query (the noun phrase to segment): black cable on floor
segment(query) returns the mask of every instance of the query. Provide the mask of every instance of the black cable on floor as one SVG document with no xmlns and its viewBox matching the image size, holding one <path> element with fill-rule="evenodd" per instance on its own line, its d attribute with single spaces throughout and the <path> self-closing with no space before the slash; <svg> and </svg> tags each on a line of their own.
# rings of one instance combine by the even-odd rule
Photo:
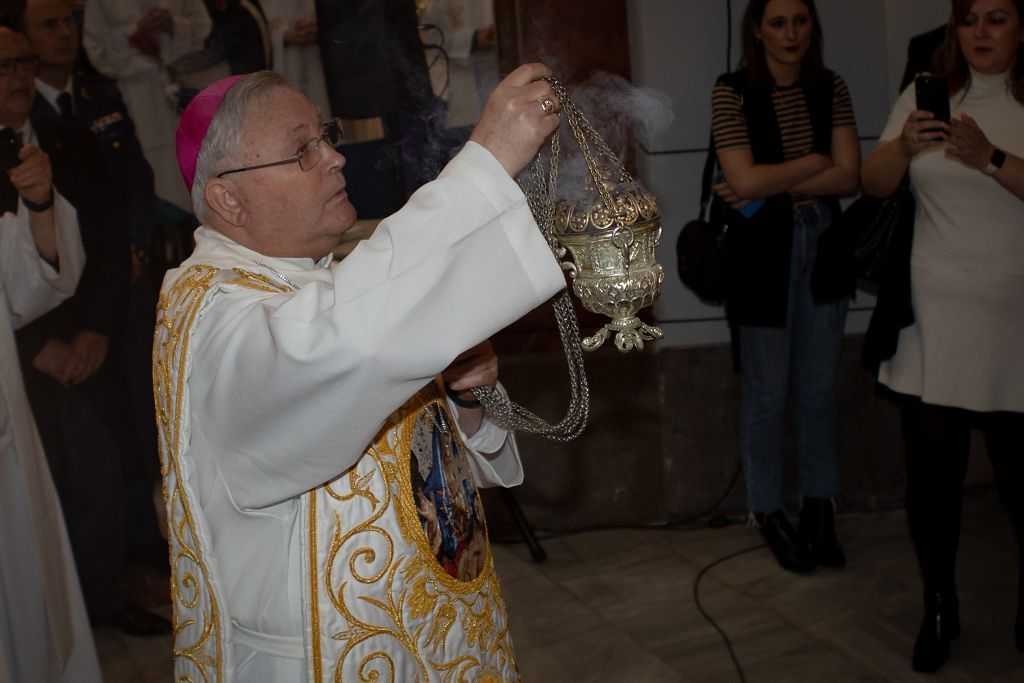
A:
<svg viewBox="0 0 1024 683">
<path fill-rule="evenodd" d="M 746 683 L 745 673 L 734 652 L 731 641 L 723 630 L 707 612 L 700 603 L 699 591 L 700 581 L 706 573 L 716 566 L 736 557 L 764 548 L 766 544 L 760 544 L 732 553 L 716 560 L 700 570 L 694 582 L 693 593 L 693 599 L 696 607 L 704 618 L 718 633 L 723 641 L 741 682 Z"/>
<path fill-rule="evenodd" d="M 544 540 L 585 533 L 618 529 L 666 531 L 685 530 L 707 527 L 714 528 L 720 528 L 730 524 L 730 520 L 724 515 L 716 511 L 719 505 L 730 495 L 736 484 L 742 471 L 742 465 L 738 463 L 736 469 L 723 493 L 709 506 L 699 513 L 685 519 L 662 523 L 636 524 L 603 524 L 559 530 L 549 530 L 533 528 L 537 540 Z M 491 538 L 496 542 L 509 544 L 513 543 L 524 542 L 522 538 L 512 540 Z M 707 522 L 702 524 L 696 524 L 708 516 Z"/>
</svg>

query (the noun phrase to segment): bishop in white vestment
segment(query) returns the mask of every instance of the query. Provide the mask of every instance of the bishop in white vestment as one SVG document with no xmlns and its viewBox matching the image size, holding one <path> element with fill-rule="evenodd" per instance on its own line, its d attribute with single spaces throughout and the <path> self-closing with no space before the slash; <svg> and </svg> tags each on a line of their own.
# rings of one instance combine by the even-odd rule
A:
<svg viewBox="0 0 1024 683">
<path fill-rule="evenodd" d="M 218 681 L 435 680 L 517 680 L 508 619 L 493 564 L 478 487 L 519 484 L 523 472 L 513 438 L 465 400 L 477 377 L 497 378 L 482 342 L 565 287 L 564 278 L 513 179 L 558 123 L 538 102 L 552 95 L 539 64 L 516 70 L 497 90 L 474 139 L 445 169 L 341 263 L 333 263 L 329 248 L 354 219 L 329 126 L 321 130 L 313 104 L 269 72 L 218 82 L 199 95 L 184 115 L 178 137 L 179 160 L 204 225 L 196 233 L 196 252 L 164 279 L 154 350 L 154 374 L 164 485 L 171 531 L 176 677 Z M 480 359 L 489 370 L 464 369 Z"/>
</svg>

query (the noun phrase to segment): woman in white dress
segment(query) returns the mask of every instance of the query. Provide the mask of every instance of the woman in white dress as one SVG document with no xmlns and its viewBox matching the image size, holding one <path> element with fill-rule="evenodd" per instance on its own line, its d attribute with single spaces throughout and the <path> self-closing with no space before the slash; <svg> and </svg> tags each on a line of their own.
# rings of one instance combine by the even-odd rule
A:
<svg viewBox="0 0 1024 683">
<path fill-rule="evenodd" d="M 1023 0 L 953 0 L 946 55 L 952 117 L 947 125 L 917 107 L 913 86 L 899 97 L 877 147 L 862 165 L 863 190 L 878 197 L 893 193 L 909 169 L 910 185 L 917 202 L 910 267 L 911 301 L 916 322 L 901 331 L 894 355 L 880 366 L 879 381 L 901 396 L 907 457 L 907 516 L 924 583 L 924 619 L 914 647 L 912 666 L 917 671 L 935 671 L 949 656 L 949 642 L 960 633 L 955 567 L 961 512 L 961 489 L 967 465 L 972 427 L 983 430 L 999 491 L 1011 517 L 1019 545 L 1024 548 L 1024 507 L 1019 494 L 1024 481 L 1024 358 L 1020 352 L 1024 329 L 1024 108 Z M 1017 647 L 1024 652 L 1024 605 L 1019 592 L 1015 634 Z"/>
</svg>

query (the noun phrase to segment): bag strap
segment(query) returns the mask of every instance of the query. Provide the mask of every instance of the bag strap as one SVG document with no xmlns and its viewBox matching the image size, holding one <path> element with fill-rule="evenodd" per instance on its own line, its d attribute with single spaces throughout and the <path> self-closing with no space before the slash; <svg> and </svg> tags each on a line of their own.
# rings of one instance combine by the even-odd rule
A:
<svg viewBox="0 0 1024 683">
<path fill-rule="evenodd" d="M 708 220 L 712 198 L 712 191 L 711 187 L 713 178 L 718 166 L 718 162 L 714 138 L 714 133 L 712 129 L 709 138 L 708 152 L 704 167 L 702 176 L 700 206 L 700 217 L 705 220 Z"/>
</svg>

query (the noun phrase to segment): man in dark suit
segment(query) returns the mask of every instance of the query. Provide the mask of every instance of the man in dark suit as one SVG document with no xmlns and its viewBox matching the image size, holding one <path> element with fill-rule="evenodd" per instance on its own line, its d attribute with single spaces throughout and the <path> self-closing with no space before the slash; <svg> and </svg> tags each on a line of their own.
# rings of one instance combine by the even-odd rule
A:
<svg viewBox="0 0 1024 683">
<path fill-rule="evenodd" d="M 128 397 L 132 419 L 120 427 L 124 489 L 128 516 L 134 523 L 128 528 L 129 557 L 136 582 L 166 584 L 162 577 L 151 576 L 155 565 L 161 572 L 166 565 L 166 546 L 160 535 L 153 500 L 154 488 L 159 479 L 151 374 L 152 335 L 156 297 L 155 279 L 163 273 L 153 273 L 150 256 L 157 205 L 153 174 L 135 134 L 134 126 L 115 82 L 94 70 L 80 48 L 79 27 L 66 0 L 27 0 L 20 23 L 32 51 L 41 58 L 35 81 L 37 93 L 32 112 L 33 120 L 69 121 L 91 131 L 102 152 L 113 178 L 114 189 L 125 210 L 131 249 L 131 280 L 126 300 L 119 305 L 126 326 L 111 337 L 113 362 L 121 363 L 127 384 Z"/>
<path fill-rule="evenodd" d="M 940 74 L 945 70 L 942 63 L 943 53 L 947 31 L 946 24 L 924 33 L 913 37 L 908 45 L 908 57 L 900 89 L 901 93 L 912 82 L 917 74 L 924 72 Z"/>
<path fill-rule="evenodd" d="M 48 155 L 53 171 L 53 187 L 75 207 L 88 261 L 74 296 L 50 312 L 19 330 L 16 337 L 27 391 L 64 512 L 90 617 L 139 635 L 153 634 L 166 630 L 167 622 L 130 604 L 121 582 L 125 567 L 125 518 L 121 495 L 121 446 L 116 436 L 126 419 L 119 365 L 112 360 L 111 342 L 123 330 L 130 270 L 127 222 L 102 152 L 88 131 L 66 121 L 30 116 L 36 97 L 34 74 L 38 61 L 24 37 L 5 27 L 0 29 L 0 126 L 12 129 Z M 16 204 L 2 210 L 26 210 Z"/>
</svg>

